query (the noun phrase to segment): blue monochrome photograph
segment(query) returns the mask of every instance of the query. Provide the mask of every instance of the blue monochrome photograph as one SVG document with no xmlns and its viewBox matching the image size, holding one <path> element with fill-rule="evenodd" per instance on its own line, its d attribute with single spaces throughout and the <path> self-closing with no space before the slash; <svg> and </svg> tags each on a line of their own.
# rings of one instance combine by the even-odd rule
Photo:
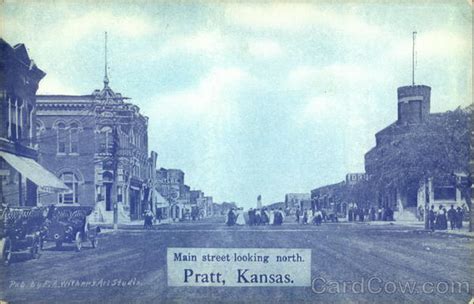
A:
<svg viewBox="0 0 474 304">
<path fill-rule="evenodd" d="M 474 242 L 472 202 L 474 161 L 473 88 L 473 0 L 348 0 L 171 1 L 167 0 L 4 0 L 0 2 L 0 304 L 159 304 L 378 303 L 474 304 Z"/>
</svg>

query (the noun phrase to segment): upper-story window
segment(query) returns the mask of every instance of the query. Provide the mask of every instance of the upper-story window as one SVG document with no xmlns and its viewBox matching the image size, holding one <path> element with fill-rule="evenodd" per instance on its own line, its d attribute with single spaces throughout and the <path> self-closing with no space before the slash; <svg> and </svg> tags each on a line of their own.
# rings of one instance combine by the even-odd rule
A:
<svg viewBox="0 0 474 304">
<path fill-rule="evenodd" d="M 11 96 L 7 96 L 8 116 L 8 118 L 6 122 L 6 126 L 8 133 L 8 138 L 11 140 L 15 141 L 19 139 L 20 130 L 19 127 L 19 103 L 20 101 L 18 99 Z"/>
<path fill-rule="evenodd" d="M 68 124 L 62 121 L 55 123 L 54 127 L 57 133 L 57 154 L 70 154 L 77 155 L 79 152 L 79 133 L 81 129 L 79 123 L 75 122 Z M 37 137 L 39 130 L 37 125 Z M 40 141 L 40 138 L 36 139 Z"/>
<path fill-rule="evenodd" d="M 69 135 L 70 149 L 70 153 L 78 153 L 79 133 L 79 127 L 77 123 L 71 123 L 69 130 Z"/>
<path fill-rule="evenodd" d="M 108 126 L 106 126 L 100 129 L 100 153 L 112 153 L 113 151 L 113 145 L 112 128 Z"/>
<path fill-rule="evenodd" d="M 59 123 L 58 123 L 56 127 L 57 129 L 57 153 L 60 154 L 66 154 L 66 148 L 68 137 L 68 136 L 65 123 L 61 122 Z"/>
</svg>

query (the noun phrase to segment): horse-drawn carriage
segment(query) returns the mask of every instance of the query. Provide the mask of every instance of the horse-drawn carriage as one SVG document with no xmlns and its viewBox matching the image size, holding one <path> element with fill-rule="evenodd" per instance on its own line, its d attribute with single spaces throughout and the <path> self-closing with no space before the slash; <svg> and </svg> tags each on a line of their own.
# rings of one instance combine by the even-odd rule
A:
<svg viewBox="0 0 474 304">
<path fill-rule="evenodd" d="M 44 227 L 44 210 L 37 207 L 5 207 L 0 209 L 0 246 L 1 260 L 4 265 L 9 265 L 14 254 L 28 254 L 30 258 L 37 259 L 40 255 L 39 250 Z"/>
<path fill-rule="evenodd" d="M 40 243 L 41 248 L 43 248 L 45 242 L 54 242 L 56 247 L 57 248 L 61 248 L 64 243 L 74 244 L 76 251 L 80 251 L 84 242 L 89 241 L 92 248 L 96 248 L 98 244 L 97 236 L 100 231 L 100 227 L 93 227 L 88 223 L 87 218 L 92 211 L 91 207 L 75 205 L 57 205 L 48 207 L 46 218 L 45 231 Z"/>
</svg>

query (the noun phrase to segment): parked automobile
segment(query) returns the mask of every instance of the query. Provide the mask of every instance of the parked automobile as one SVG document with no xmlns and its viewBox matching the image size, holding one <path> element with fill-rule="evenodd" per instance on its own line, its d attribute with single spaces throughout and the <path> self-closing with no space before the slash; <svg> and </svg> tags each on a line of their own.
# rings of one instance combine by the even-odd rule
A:
<svg viewBox="0 0 474 304">
<path fill-rule="evenodd" d="M 48 208 L 48 213 L 45 225 L 45 232 L 42 237 L 40 247 L 43 248 L 45 242 L 54 242 L 56 247 L 57 248 L 61 248 L 63 244 L 74 244 L 76 251 L 80 251 L 85 242 L 90 242 L 91 248 L 96 248 L 98 244 L 98 234 L 101 232 L 100 227 L 96 226 L 92 226 L 88 223 L 87 218 L 92 212 L 92 207 L 82 206 L 75 204 L 67 205 L 63 204 L 53 205 Z"/>
<path fill-rule="evenodd" d="M 31 259 L 36 259 L 40 257 L 40 247 L 43 224 L 45 220 L 45 216 L 44 209 L 36 207 L 5 207 L 0 210 L 1 223 L 0 244 L 1 262 L 5 265 L 9 266 L 14 254 L 29 254 Z"/>
</svg>

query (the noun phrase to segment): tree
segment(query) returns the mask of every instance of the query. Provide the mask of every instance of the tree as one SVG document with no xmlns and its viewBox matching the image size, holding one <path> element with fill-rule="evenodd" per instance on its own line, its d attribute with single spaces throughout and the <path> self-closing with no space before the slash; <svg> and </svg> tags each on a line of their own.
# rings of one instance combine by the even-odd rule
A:
<svg viewBox="0 0 474 304">
<path fill-rule="evenodd" d="M 469 173 L 470 145 L 470 130 L 472 114 L 472 107 L 464 109 L 459 109 L 438 114 L 431 114 L 427 120 L 422 123 L 414 125 L 393 125 L 389 127 L 389 139 L 366 154 L 366 169 L 370 176 L 373 187 L 382 191 L 389 191 L 396 188 L 407 188 L 433 177 L 451 182 L 453 181 L 453 173 Z M 468 195 L 464 195 L 471 214 L 470 186 L 465 183 L 458 184 L 454 182 L 461 192 Z"/>
</svg>

